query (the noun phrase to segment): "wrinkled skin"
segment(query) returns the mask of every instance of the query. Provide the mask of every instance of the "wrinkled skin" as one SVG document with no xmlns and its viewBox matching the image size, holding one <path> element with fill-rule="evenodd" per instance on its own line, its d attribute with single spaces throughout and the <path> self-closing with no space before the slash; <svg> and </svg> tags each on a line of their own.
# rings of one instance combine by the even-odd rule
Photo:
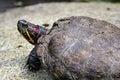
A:
<svg viewBox="0 0 120 80">
<path fill-rule="evenodd" d="M 39 41 L 42 43 L 41 41 L 45 40 L 46 43 L 43 44 L 39 44 L 35 45 L 36 53 L 35 53 L 37 57 L 40 61 L 40 65 L 44 68 L 48 70 L 54 75 L 56 79 L 67 80 L 119 80 L 120 78 L 120 29 L 113 25 L 105 21 L 97 20 L 92 18 L 86 17 L 69 17 L 71 18 L 67 18 L 61 19 L 54 23 L 52 29 L 45 35 L 44 39 L 42 38 L 41 37 L 38 39 L 38 43 Z"/>
</svg>

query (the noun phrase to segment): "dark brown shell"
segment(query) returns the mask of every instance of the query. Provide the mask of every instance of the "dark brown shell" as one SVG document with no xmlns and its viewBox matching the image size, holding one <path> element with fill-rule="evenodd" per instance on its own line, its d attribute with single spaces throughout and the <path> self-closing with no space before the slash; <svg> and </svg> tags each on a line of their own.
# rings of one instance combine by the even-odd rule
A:
<svg viewBox="0 0 120 80">
<path fill-rule="evenodd" d="M 50 33 L 48 34 L 51 36 L 50 41 L 48 45 L 48 51 L 52 60 L 49 60 L 49 68 L 52 73 L 57 77 L 63 77 L 67 80 L 67 78 L 69 78 L 73 80 L 76 79 L 81 80 L 85 79 L 94 80 L 103 80 L 120 79 L 120 29 L 113 25 L 105 21 L 93 19 L 94 18 L 84 17 L 71 17 L 69 18 L 61 19 L 54 23 L 53 28 L 52 28 Z"/>
</svg>

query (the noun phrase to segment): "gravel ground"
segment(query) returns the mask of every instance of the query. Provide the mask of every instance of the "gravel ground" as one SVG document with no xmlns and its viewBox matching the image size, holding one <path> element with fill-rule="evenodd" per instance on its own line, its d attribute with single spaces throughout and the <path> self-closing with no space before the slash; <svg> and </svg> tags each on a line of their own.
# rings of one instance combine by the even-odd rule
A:
<svg viewBox="0 0 120 80">
<path fill-rule="evenodd" d="M 44 70 L 40 70 L 39 72 L 33 73 L 28 71 L 24 66 L 26 62 L 28 55 L 30 51 L 33 47 L 33 45 L 29 44 L 19 33 L 17 30 L 16 24 L 19 19 L 24 19 L 39 25 L 46 23 L 50 23 L 48 24 L 52 25 L 52 23 L 58 19 L 63 17 L 74 16 L 87 16 L 100 19 L 103 20 L 105 20 L 116 25 L 116 26 L 120 27 L 120 4 L 102 3 L 46 3 L 42 4 L 39 4 L 31 6 L 24 7 L 12 9 L 0 14 L 0 80 L 52 80 L 51 75 Z"/>
</svg>

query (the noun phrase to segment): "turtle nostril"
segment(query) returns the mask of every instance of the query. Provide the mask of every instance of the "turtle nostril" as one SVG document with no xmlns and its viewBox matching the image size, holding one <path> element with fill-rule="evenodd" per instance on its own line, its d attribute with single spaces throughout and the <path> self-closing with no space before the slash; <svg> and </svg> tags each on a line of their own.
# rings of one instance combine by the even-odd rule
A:
<svg viewBox="0 0 120 80">
<path fill-rule="evenodd" d="M 17 27 L 19 32 L 25 35 L 25 31 L 27 27 L 28 26 L 27 21 L 23 20 L 19 20 L 17 23 Z"/>
<path fill-rule="evenodd" d="M 22 24 L 19 20 L 17 24 L 18 27 L 22 27 Z"/>
<path fill-rule="evenodd" d="M 20 20 L 19 19 L 18 24 L 22 24 L 26 21 L 23 20 Z"/>
<path fill-rule="evenodd" d="M 17 24 L 18 27 L 26 28 L 28 25 L 27 21 L 23 20 L 19 20 Z"/>
</svg>

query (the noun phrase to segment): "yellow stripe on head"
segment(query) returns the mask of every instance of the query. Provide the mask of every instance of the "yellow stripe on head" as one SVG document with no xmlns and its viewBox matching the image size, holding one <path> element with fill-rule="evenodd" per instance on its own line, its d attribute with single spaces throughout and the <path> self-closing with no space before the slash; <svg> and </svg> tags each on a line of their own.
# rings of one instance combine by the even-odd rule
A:
<svg viewBox="0 0 120 80">
<path fill-rule="evenodd" d="M 29 38 L 29 41 L 33 43 L 36 43 L 34 41 L 29 34 L 28 30 L 26 28 L 26 33 Z"/>
</svg>

